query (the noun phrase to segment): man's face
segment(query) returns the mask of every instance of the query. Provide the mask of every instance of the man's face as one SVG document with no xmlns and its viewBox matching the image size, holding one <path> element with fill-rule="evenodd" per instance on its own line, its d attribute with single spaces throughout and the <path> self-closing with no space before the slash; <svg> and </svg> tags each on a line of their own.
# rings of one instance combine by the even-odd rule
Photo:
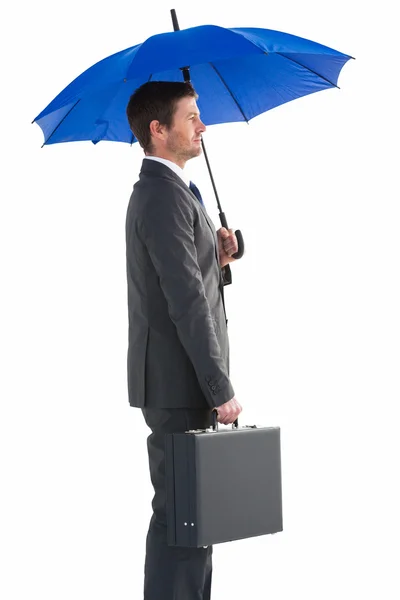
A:
<svg viewBox="0 0 400 600">
<path fill-rule="evenodd" d="M 186 161 L 201 154 L 201 134 L 207 129 L 200 119 L 200 114 L 195 99 L 191 97 L 185 97 L 178 101 L 171 127 L 166 131 L 165 146 L 167 153 L 174 157 L 176 163 L 183 167 Z"/>
</svg>

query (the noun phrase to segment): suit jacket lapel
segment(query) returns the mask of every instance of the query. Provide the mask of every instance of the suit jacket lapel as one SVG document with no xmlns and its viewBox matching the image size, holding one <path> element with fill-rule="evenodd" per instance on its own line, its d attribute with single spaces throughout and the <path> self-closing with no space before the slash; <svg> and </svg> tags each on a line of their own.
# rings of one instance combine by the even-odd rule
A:
<svg viewBox="0 0 400 600">
<path fill-rule="evenodd" d="M 140 174 L 149 175 L 149 176 L 153 175 L 162 176 L 175 182 L 191 197 L 192 197 L 202 212 L 212 232 L 215 244 L 215 253 L 218 264 L 219 263 L 218 240 L 214 224 L 210 218 L 204 206 L 199 201 L 195 195 L 185 183 L 174 171 L 164 164 L 157 161 L 143 159 L 142 167 Z M 221 274 L 221 282 L 222 280 L 222 272 Z"/>
<path fill-rule="evenodd" d="M 210 218 L 206 210 L 204 205 L 200 203 L 200 202 L 190 188 L 187 188 L 188 191 L 192 196 L 199 207 L 205 217 L 213 235 L 214 240 L 215 244 L 215 253 L 218 264 L 219 264 L 218 240 L 214 224 Z M 221 274 L 221 283 L 222 281 L 222 272 Z M 186 185 L 183 183 L 182 181 L 183 185 Z"/>
</svg>

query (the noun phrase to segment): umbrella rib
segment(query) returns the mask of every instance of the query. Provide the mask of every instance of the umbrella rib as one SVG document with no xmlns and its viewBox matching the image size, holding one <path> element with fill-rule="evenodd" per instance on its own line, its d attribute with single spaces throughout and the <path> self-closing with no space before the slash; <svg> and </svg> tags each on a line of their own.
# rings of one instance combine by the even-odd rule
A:
<svg viewBox="0 0 400 600">
<path fill-rule="evenodd" d="M 276 52 L 276 54 L 300 66 L 305 69 L 314 74 L 328 83 L 332 86 L 338 88 L 336 89 L 340 89 L 339 86 L 332 82 L 328 79 L 322 76 L 322 75 L 315 71 L 304 65 L 298 61 L 294 60 L 294 59 L 289 57 L 282 53 L 278 52 Z M 267 54 L 268 56 L 268 53 L 264 53 Z"/>
<path fill-rule="evenodd" d="M 43 148 L 46 143 L 47 145 L 47 143 L 53 135 L 63 122 L 66 118 L 76 106 L 80 101 L 80 99 L 77 100 L 77 101 L 72 107 L 61 120 L 57 125 L 45 142 L 43 143 L 42 148 Z"/>
<path fill-rule="evenodd" d="M 232 98 L 242 115 L 247 124 L 249 121 L 243 111 L 243 110 L 235 97 L 222 76 L 219 72 L 215 65 L 210 62 L 210 65 L 214 70 L 223 84 L 227 91 L 228 91 Z"/>
</svg>

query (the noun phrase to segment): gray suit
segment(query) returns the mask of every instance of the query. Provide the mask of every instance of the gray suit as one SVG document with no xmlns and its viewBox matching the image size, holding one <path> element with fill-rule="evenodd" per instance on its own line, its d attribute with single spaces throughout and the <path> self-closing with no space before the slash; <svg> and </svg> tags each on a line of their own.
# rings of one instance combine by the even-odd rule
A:
<svg viewBox="0 0 400 600">
<path fill-rule="evenodd" d="M 203 206 L 178 175 L 165 164 L 144 159 L 139 181 L 135 184 L 127 211 L 126 228 L 129 325 L 128 374 L 129 401 L 131 406 L 141 407 L 147 424 L 152 432 L 147 439 L 151 480 L 155 491 L 152 503 L 153 511 L 146 541 L 144 600 L 210 600 L 212 572 L 212 548 L 180 548 L 167 546 L 167 534 L 164 437 L 166 432 L 178 432 L 211 426 L 211 409 L 232 399 L 234 392 L 228 376 L 229 348 L 223 294 L 224 279 L 219 263 L 216 231 Z"/>
<path fill-rule="evenodd" d="M 204 208 L 179 176 L 164 164 L 144 159 L 139 181 L 135 184 L 127 211 L 126 228 L 129 324 L 128 373 L 129 402 L 131 406 L 159 408 L 197 408 L 216 407 L 230 400 L 235 395 L 228 376 L 229 362 L 229 350 L 223 296 L 224 279 L 219 263 L 216 231 Z"/>
</svg>

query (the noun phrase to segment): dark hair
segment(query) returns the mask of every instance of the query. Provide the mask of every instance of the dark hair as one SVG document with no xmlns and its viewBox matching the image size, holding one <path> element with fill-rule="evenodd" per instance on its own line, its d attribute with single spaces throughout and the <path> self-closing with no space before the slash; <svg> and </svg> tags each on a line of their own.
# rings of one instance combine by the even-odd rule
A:
<svg viewBox="0 0 400 600">
<path fill-rule="evenodd" d="M 179 100 L 185 97 L 191 97 L 198 98 L 197 94 L 190 82 L 150 81 L 137 88 L 131 96 L 126 109 L 127 116 L 130 128 L 144 151 L 150 152 L 152 149 L 151 136 L 149 126 L 152 121 L 156 120 L 169 128 L 172 124 L 173 117 L 176 110 L 176 105 Z"/>
</svg>

